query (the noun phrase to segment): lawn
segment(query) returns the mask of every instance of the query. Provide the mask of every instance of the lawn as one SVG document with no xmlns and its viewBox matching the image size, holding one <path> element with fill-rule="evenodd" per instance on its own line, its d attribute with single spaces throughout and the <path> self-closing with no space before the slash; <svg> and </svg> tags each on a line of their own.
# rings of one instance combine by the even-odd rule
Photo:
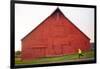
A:
<svg viewBox="0 0 100 69">
<path fill-rule="evenodd" d="M 83 55 L 80 59 L 78 57 L 78 54 L 67 55 L 61 56 L 57 57 L 59 56 L 55 57 L 46 57 L 42 58 L 29 61 L 21 61 L 21 59 L 19 58 L 15 58 L 15 63 L 16 65 L 27 64 L 40 64 L 51 63 L 64 62 L 70 62 L 70 60 L 74 60 L 72 61 L 76 60 L 87 59 L 95 58 L 94 57 L 94 51 L 91 51 L 87 52 L 83 52 L 84 57 Z"/>
</svg>

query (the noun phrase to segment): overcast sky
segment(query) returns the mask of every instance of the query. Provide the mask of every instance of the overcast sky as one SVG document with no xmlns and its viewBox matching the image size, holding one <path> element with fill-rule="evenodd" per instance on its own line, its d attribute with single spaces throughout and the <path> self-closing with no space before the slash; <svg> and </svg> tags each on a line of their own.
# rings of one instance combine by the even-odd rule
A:
<svg viewBox="0 0 100 69">
<path fill-rule="evenodd" d="M 24 37 L 32 30 L 37 26 L 49 16 L 57 7 L 58 6 L 50 6 L 34 5 L 19 4 L 15 4 L 15 50 L 18 51 L 16 50 L 21 50 L 21 39 Z M 67 18 L 74 24 L 83 32 L 92 40 L 89 41 L 94 42 L 94 9 L 92 8 L 85 8 L 69 7 L 61 7 L 59 6 L 60 9 Z"/>
</svg>

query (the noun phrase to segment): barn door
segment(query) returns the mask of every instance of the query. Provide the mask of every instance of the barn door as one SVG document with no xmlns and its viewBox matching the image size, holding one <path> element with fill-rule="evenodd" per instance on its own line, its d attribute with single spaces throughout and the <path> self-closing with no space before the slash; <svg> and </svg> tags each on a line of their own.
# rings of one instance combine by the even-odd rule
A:
<svg viewBox="0 0 100 69">
<path fill-rule="evenodd" d="M 62 46 L 62 51 L 63 55 L 67 55 L 72 53 L 73 51 L 73 49 L 71 45 L 67 44 L 63 45 Z"/>
<path fill-rule="evenodd" d="M 46 57 L 45 56 L 45 48 L 33 48 L 32 54 L 34 58 Z"/>
<path fill-rule="evenodd" d="M 53 50 L 55 55 L 57 56 L 58 54 L 58 56 L 61 55 L 61 46 L 59 45 L 53 45 Z"/>
</svg>

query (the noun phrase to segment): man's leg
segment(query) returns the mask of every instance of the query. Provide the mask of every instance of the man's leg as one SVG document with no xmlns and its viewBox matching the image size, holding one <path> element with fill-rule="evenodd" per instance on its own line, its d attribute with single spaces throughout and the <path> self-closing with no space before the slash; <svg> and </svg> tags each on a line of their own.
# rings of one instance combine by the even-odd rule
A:
<svg viewBox="0 0 100 69">
<path fill-rule="evenodd" d="M 81 55 L 82 54 L 79 54 L 79 59 Z"/>
<path fill-rule="evenodd" d="M 80 55 L 83 56 L 82 52 Z"/>
</svg>

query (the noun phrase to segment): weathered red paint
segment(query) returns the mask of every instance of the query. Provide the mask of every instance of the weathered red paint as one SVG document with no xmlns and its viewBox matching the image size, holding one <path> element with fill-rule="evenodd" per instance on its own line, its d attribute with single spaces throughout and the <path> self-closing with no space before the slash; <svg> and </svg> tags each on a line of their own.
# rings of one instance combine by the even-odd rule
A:
<svg viewBox="0 0 100 69">
<path fill-rule="evenodd" d="M 42 57 L 47 57 L 60 56 L 68 54 L 72 54 L 77 53 L 77 52 L 79 48 L 83 51 L 88 51 L 90 48 L 90 39 L 82 32 L 70 21 L 65 17 L 61 11 L 57 8 L 52 14 L 37 27 L 33 30 L 26 36 L 22 39 L 22 56 L 21 56 L 23 60 L 29 60 Z"/>
</svg>

